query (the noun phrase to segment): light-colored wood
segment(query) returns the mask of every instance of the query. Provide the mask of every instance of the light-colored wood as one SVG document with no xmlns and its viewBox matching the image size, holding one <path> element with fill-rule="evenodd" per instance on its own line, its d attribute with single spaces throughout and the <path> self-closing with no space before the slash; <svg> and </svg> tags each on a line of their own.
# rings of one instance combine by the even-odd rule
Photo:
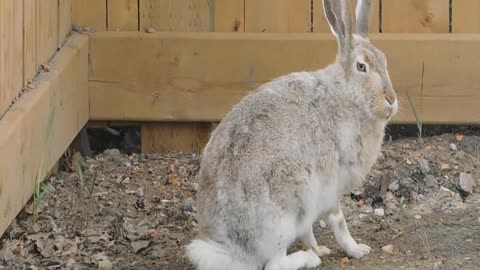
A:
<svg viewBox="0 0 480 270">
<path fill-rule="evenodd" d="M 59 14 L 59 23 L 58 30 L 59 28 L 58 41 L 58 48 L 60 48 L 65 42 L 67 37 L 70 33 L 72 26 L 72 0 L 59 0 L 58 4 L 59 8 L 58 10 Z"/>
<path fill-rule="evenodd" d="M 329 26 L 325 18 L 324 10 L 323 8 L 322 1 L 313 1 L 313 31 L 320 33 L 330 33 L 331 31 Z M 380 28 L 379 16 L 380 14 L 380 0 L 371 0 L 371 17 L 370 30 L 369 28 L 370 33 L 378 33 Z M 350 3 L 352 14 L 354 14 L 357 2 L 357 0 L 350 0 Z M 355 16 L 352 17 L 353 23 L 353 31 L 355 31 L 356 24 L 355 21 Z"/>
<path fill-rule="evenodd" d="M 383 0 L 382 5 L 382 33 L 449 33 L 449 0 Z"/>
<path fill-rule="evenodd" d="M 39 169 L 41 157 L 45 154 L 45 159 L 41 177 L 45 177 L 87 121 L 88 117 L 87 75 L 88 65 L 88 42 L 86 36 L 74 35 L 55 57 L 50 64 L 51 72 L 42 72 L 35 80 L 36 88 L 25 93 L 0 121 L 0 174 L 0 236 L 23 207 L 32 194 L 34 186 L 36 173 Z M 45 137 L 49 115 L 53 109 L 54 113 L 51 135 L 47 144 L 45 144 Z"/>
<path fill-rule="evenodd" d="M 37 74 L 39 68 L 36 63 L 37 59 L 37 27 L 36 29 L 37 21 L 37 4 L 38 0 L 24 0 L 24 20 L 23 24 L 24 30 L 23 32 L 24 36 L 23 50 L 24 60 L 24 86 L 26 86 L 28 82 L 31 82 Z"/>
<path fill-rule="evenodd" d="M 476 0 L 455 0 L 452 4 L 452 33 L 480 33 L 480 18 L 479 14 L 480 10 L 480 1 Z"/>
<path fill-rule="evenodd" d="M 245 0 L 231 0 L 227 1 L 223 0 L 224 1 L 215 1 L 215 32 L 245 32 Z"/>
<path fill-rule="evenodd" d="M 211 31 L 215 27 L 212 23 L 214 14 L 212 14 L 212 0 L 140 0 L 140 30 L 144 31 L 150 27 L 160 32 L 167 31 L 190 32 Z"/>
<path fill-rule="evenodd" d="M 39 66 L 50 61 L 57 50 L 59 29 L 58 28 L 59 24 L 58 15 L 58 0 L 39 0 L 37 7 L 37 66 Z"/>
<path fill-rule="evenodd" d="M 137 31 L 139 28 L 138 21 L 139 23 L 138 14 L 138 0 L 108 0 L 108 31 L 117 31 L 124 30 Z"/>
<path fill-rule="evenodd" d="M 2 116 L 23 87 L 23 5 L 23 1 L 9 0 L 2 0 L 0 3 L 0 73 L 2 73 L 0 76 L 0 117 Z"/>
<path fill-rule="evenodd" d="M 142 153 L 176 152 L 193 153 L 200 154 L 203 148 L 208 141 L 210 134 L 213 130 L 211 123 L 203 123 L 199 122 L 193 123 L 187 123 L 174 122 L 170 123 L 146 123 L 142 124 L 141 134 L 142 148 Z"/>
<path fill-rule="evenodd" d="M 72 0 L 73 8 L 72 12 L 72 16 L 73 24 L 77 26 L 83 27 L 87 27 L 95 31 L 107 31 L 107 11 L 106 9 L 107 5 L 106 0 Z"/>
<path fill-rule="evenodd" d="M 245 0 L 245 32 L 311 32 L 311 15 L 312 11 L 311 0 L 264 0 L 260 1 L 256 0 Z"/>
<path fill-rule="evenodd" d="M 336 52 L 336 43 L 330 34 L 267 34 L 209 33 L 96 33 L 91 36 L 90 47 L 92 68 L 90 75 L 90 116 L 92 120 L 167 121 L 218 121 L 246 94 L 257 85 L 289 72 L 322 68 L 333 60 Z M 387 54 L 389 65 L 389 71 L 400 100 L 401 107 L 400 112 L 395 119 L 397 123 L 414 123 L 414 117 L 406 97 L 408 93 L 415 103 L 424 123 L 480 123 L 480 110 L 477 103 L 480 98 L 480 79 L 475 72 L 480 58 L 480 36 L 475 35 L 403 34 L 382 34 L 371 36 L 372 41 Z M 130 54 L 134 47 L 137 53 Z M 422 78 L 422 65 L 425 70 Z"/>
</svg>

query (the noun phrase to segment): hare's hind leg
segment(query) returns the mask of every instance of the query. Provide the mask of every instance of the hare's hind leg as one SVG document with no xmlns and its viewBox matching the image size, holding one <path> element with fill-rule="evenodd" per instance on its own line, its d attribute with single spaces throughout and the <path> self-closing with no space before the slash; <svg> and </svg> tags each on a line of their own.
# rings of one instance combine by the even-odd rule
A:
<svg viewBox="0 0 480 270">
<path fill-rule="evenodd" d="M 354 240 L 349 231 L 340 205 L 338 207 L 333 213 L 329 215 L 328 220 L 332 228 L 337 242 L 346 253 L 350 256 L 354 258 L 359 259 L 364 257 L 370 253 L 371 248 L 368 246 L 363 244 L 359 244 Z"/>
<path fill-rule="evenodd" d="M 321 262 L 320 258 L 315 254 L 313 250 L 305 251 L 298 251 L 289 255 L 286 255 L 286 249 L 266 263 L 264 270 L 295 270 L 303 268 L 313 268 L 319 266 Z"/>
<path fill-rule="evenodd" d="M 311 226 L 310 228 L 301 238 L 302 243 L 305 249 L 309 250 L 310 249 L 311 249 L 320 257 L 327 255 L 331 253 L 330 249 L 324 246 L 318 246 L 317 242 L 313 233 L 313 229 Z"/>
</svg>

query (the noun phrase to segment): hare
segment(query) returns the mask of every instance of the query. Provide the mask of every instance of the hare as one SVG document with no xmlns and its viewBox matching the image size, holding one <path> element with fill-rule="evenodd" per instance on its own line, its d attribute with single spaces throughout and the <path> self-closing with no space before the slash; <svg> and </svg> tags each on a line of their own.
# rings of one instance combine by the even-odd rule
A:
<svg viewBox="0 0 480 270">
<path fill-rule="evenodd" d="M 349 256 L 360 259 L 370 253 L 370 247 L 356 242 L 350 234 L 339 203 L 341 196 L 363 181 L 379 155 L 386 125 L 398 109 L 397 98 L 388 74 L 386 59 L 383 53 L 372 45 L 367 38 L 370 14 L 370 0 L 359 0 L 356 9 L 356 35 L 352 34 L 352 18 L 348 0 L 323 0 L 325 14 L 333 34 L 337 37 L 339 48 L 335 62 L 320 71 L 291 73 L 263 85 L 240 101 L 216 128 L 204 150 L 199 173 L 198 210 L 199 236 L 186 247 L 187 258 L 200 270 L 218 270 L 222 269 L 243 270 L 291 270 L 317 267 L 321 262 L 320 256 L 328 254 L 328 248 L 318 246 L 312 230 L 312 224 L 322 216 L 327 216 L 337 241 Z M 301 240 L 306 249 L 287 255 L 287 249 L 295 240 Z"/>
</svg>

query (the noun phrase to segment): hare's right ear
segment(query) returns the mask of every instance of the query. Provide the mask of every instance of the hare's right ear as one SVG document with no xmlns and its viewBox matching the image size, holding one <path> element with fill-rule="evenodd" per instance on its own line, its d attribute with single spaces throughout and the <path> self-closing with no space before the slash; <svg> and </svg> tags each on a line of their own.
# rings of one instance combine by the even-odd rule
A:
<svg viewBox="0 0 480 270">
<path fill-rule="evenodd" d="M 330 26 L 332 32 L 336 37 L 339 43 L 340 48 L 340 52 L 342 56 L 347 57 L 351 49 L 352 43 L 352 18 L 351 14 L 350 7 L 348 0 L 323 0 L 324 10 L 327 20 Z"/>
</svg>

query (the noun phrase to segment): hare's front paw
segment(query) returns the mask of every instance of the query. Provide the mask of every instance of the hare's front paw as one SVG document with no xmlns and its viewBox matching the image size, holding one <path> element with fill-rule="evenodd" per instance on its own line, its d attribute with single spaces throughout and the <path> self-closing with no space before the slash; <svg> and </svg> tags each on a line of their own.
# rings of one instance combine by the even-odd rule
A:
<svg viewBox="0 0 480 270">
<path fill-rule="evenodd" d="M 313 248 L 313 251 L 320 257 L 324 256 L 329 255 L 331 254 L 331 250 L 325 246 L 317 246 Z"/>
<path fill-rule="evenodd" d="M 364 244 L 355 244 L 345 250 L 348 256 L 358 259 L 360 259 L 364 257 L 370 253 L 371 249 L 370 247 Z"/>
<path fill-rule="evenodd" d="M 320 265 L 321 264 L 321 260 L 317 254 L 315 254 L 315 252 L 311 250 L 310 250 L 305 253 L 305 267 L 308 268 L 314 268 Z"/>
</svg>

